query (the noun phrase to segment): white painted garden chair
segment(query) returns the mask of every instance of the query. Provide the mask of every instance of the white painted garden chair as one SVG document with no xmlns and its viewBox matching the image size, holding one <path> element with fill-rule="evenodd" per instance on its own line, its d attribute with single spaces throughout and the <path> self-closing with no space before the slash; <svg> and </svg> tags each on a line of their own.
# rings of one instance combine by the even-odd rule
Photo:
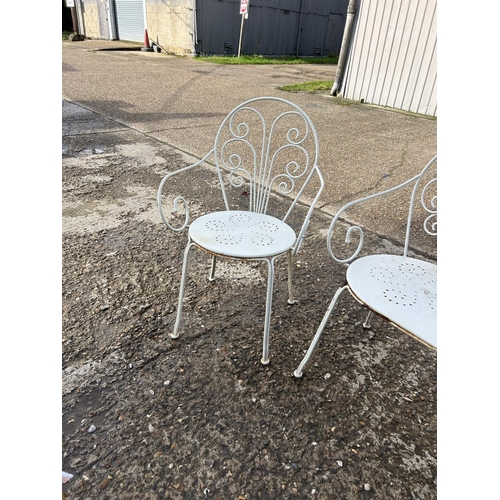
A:
<svg viewBox="0 0 500 500">
<path fill-rule="evenodd" d="M 363 327 L 369 328 L 373 312 L 384 318 L 401 330 L 433 349 L 437 349 L 437 264 L 408 256 L 410 234 L 415 205 L 419 194 L 421 204 L 425 212 L 423 227 L 426 234 L 437 236 L 437 179 L 429 169 L 434 168 L 437 175 L 437 156 L 434 156 L 419 174 L 393 188 L 350 202 L 340 209 L 331 222 L 327 238 L 328 253 L 336 262 L 349 264 L 346 274 L 346 284 L 337 290 L 305 355 L 294 374 L 298 378 L 302 377 L 304 367 L 309 360 L 318 342 L 328 320 L 342 292 L 348 290 L 357 301 L 368 308 L 369 312 Z M 350 257 L 343 259 L 334 255 L 332 247 L 332 236 L 337 222 L 347 209 L 372 199 L 412 186 L 410 198 L 403 255 L 380 254 L 358 257 L 364 242 L 363 230 L 358 226 L 352 226 L 348 229 L 345 241 L 350 244 L 352 234 L 358 233 L 359 241 L 357 248 Z M 433 178 L 427 181 L 429 175 Z"/>
<path fill-rule="evenodd" d="M 178 338 L 180 326 L 190 251 L 194 246 L 212 255 L 212 264 L 208 280 L 214 281 L 217 257 L 267 262 L 268 278 L 261 364 L 269 364 L 269 338 L 275 262 L 278 257 L 287 255 L 288 261 L 288 303 L 294 303 L 292 280 L 292 258 L 298 251 L 305 236 L 313 210 L 324 186 L 323 178 L 317 164 L 319 152 L 317 133 L 308 115 L 293 103 L 280 98 L 262 97 L 244 102 L 232 110 L 223 121 L 215 138 L 213 149 L 198 162 L 168 174 L 162 179 L 158 191 L 158 206 L 162 220 L 173 232 L 189 228 L 183 263 L 176 320 L 171 338 Z M 188 201 L 182 196 L 176 196 L 173 201 L 173 213 L 182 207 L 185 211 L 184 223 L 176 228 L 167 220 L 165 184 L 171 177 L 199 166 L 213 157 L 224 202 L 225 210 L 202 215 L 191 222 Z M 287 206 L 280 214 L 276 198 L 280 194 Z M 292 225 L 298 229 L 297 235 Z"/>
</svg>

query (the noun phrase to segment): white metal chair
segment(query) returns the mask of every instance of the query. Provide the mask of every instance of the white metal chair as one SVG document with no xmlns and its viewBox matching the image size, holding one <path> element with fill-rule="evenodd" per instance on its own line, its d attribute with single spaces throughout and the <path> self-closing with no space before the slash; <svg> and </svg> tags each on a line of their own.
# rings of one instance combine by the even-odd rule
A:
<svg viewBox="0 0 500 500">
<path fill-rule="evenodd" d="M 180 326 L 188 265 L 189 252 L 194 246 L 212 255 L 212 264 L 208 280 L 214 281 L 217 258 L 266 261 L 268 269 L 268 279 L 261 364 L 269 364 L 269 337 L 275 261 L 279 256 L 288 255 L 288 303 L 294 303 L 292 280 L 292 258 L 298 251 L 305 236 L 313 210 L 325 185 L 318 166 L 319 146 L 315 127 L 306 113 L 294 104 L 283 99 L 271 97 L 262 97 L 246 101 L 234 108 L 223 121 L 216 136 L 213 149 L 198 162 L 166 175 L 159 185 L 157 201 L 162 220 L 172 231 L 181 231 L 189 227 L 187 244 L 184 255 L 176 320 L 171 338 L 178 338 Z M 173 201 L 173 213 L 182 207 L 185 211 L 184 223 L 175 229 L 167 220 L 164 209 L 165 199 L 164 187 L 167 179 L 205 163 L 213 155 L 226 210 L 202 215 L 191 223 L 188 203 L 183 196 L 176 196 Z M 287 207 L 279 213 L 284 198 Z M 276 201 L 277 196 L 282 199 L 281 204 Z M 300 228 L 296 233 L 292 226 Z"/>
<path fill-rule="evenodd" d="M 419 174 L 393 188 L 350 202 L 341 208 L 331 222 L 327 238 L 327 245 L 330 256 L 338 263 L 349 264 L 346 274 L 346 284 L 337 290 L 305 355 L 294 374 L 298 378 L 302 377 L 304 367 L 309 360 L 316 346 L 328 320 L 339 298 L 344 290 L 348 290 L 357 301 L 369 309 L 368 317 L 362 327 L 369 328 L 373 313 L 378 314 L 403 331 L 431 348 L 437 349 L 437 265 L 424 260 L 408 257 L 409 241 L 417 193 L 420 193 L 420 200 L 426 215 L 422 225 L 424 233 L 437 237 L 437 176 L 428 181 L 430 168 L 437 168 L 437 156 L 434 156 Z M 349 245 L 353 233 L 358 233 L 359 241 L 356 250 L 350 257 L 343 259 L 334 255 L 332 248 L 332 236 L 337 222 L 347 209 L 371 199 L 392 193 L 412 184 L 407 221 L 403 255 L 380 254 L 376 255 L 367 255 L 354 260 L 359 254 L 364 242 L 363 230 L 358 226 L 349 227 L 345 240 Z"/>
</svg>

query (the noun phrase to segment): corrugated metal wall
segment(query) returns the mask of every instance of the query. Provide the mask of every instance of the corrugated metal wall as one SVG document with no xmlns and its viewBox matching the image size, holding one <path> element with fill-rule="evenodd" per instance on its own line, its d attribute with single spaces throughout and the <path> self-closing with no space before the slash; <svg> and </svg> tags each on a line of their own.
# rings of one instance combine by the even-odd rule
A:
<svg viewBox="0 0 500 500">
<path fill-rule="evenodd" d="M 249 0 L 249 17 L 244 23 L 242 42 L 242 54 L 281 55 L 297 55 L 309 56 L 320 55 L 339 54 L 345 22 L 348 0 Z M 197 0 L 197 52 L 209 54 L 237 54 L 241 27 L 240 0 Z"/>
<path fill-rule="evenodd" d="M 437 0 L 359 0 L 351 41 L 350 49 L 340 93 L 346 98 L 437 117 L 437 53 L 436 8 Z"/>
</svg>

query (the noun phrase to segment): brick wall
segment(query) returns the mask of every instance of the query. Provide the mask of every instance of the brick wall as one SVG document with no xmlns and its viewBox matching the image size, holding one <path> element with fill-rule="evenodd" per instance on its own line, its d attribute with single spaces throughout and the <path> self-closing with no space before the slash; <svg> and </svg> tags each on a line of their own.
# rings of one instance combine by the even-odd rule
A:
<svg viewBox="0 0 500 500">
<path fill-rule="evenodd" d="M 83 25 L 85 29 L 85 36 L 88 38 L 94 38 L 99 39 L 101 38 L 99 20 L 97 2 L 97 0 L 81 0 L 81 6 L 82 6 L 81 10 L 83 18 Z"/>
<path fill-rule="evenodd" d="M 156 0 L 146 0 L 146 9 L 148 33 L 150 38 L 168 52 L 179 55 L 190 55 L 194 54 L 193 26 L 193 0 L 166 0 L 159 2 Z"/>
</svg>

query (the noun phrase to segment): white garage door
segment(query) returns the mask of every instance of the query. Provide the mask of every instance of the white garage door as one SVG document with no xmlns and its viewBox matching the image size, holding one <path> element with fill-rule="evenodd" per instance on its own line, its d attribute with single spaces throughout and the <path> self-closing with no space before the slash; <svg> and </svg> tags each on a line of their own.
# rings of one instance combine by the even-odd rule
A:
<svg viewBox="0 0 500 500">
<path fill-rule="evenodd" d="M 122 40 L 142 42 L 144 41 L 145 30 L 144 11 L 144 0 L 115 0 L 116 22 L 117 25 L 118 39 Z"/>
</svg>

